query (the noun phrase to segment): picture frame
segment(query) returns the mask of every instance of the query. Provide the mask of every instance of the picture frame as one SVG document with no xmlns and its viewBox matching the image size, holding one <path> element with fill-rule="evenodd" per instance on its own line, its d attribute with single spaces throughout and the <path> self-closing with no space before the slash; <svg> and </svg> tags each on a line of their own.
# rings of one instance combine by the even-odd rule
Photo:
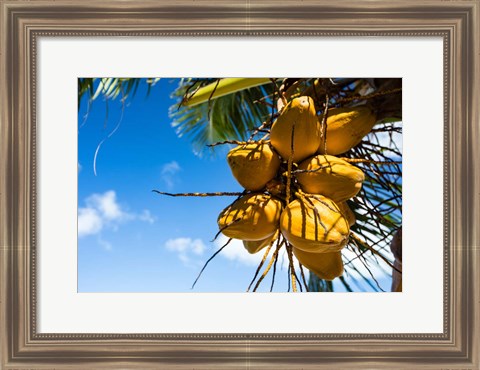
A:
<svg viewBox="0 0 480 370">
<path fill-rule="evenodd" d="M 452 1 L 343 1 L 339 3 L 321 0 L 307 1 L 233 1 L 217 2 L 209 0 L 187 1 L 95 1 L 61 0 L 18 1 L 0 0 L 2 36 L 1 40 L 0 97 L 1 106 L 0 215 L 1 228 L 0 269 L 0 365 L 1 369 L 84 368 L 194 368 L 198 369 L 255 368 L 310 368 L 479 369 L 480 296 L 479 257 L 480 234 L 478 230 L 480 205 L 480 127 L 479 123 L 480 47 L 479 27 L 480 4 L 478 0 Z M 43 36 L 84 37 L 107 36 L 211 36 L 251 37 L 354 36 L 442 37 L 444 44 L 444 102 L 445 150 L 444 154 L 445 236 L 444 332 L 439 334 L 271 334 L 267 333 L 211 334 L 73 334 L 37 332 L 36 268 L 36 177 L 39 170 L 36 166 L 36 47 L 38 38 Z"/>
</svg>

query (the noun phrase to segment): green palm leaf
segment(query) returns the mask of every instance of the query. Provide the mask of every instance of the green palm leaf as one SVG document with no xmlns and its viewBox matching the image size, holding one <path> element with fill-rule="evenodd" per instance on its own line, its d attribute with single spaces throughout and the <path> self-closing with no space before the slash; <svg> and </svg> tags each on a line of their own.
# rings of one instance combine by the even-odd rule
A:
<svg viewBox="0 0 480 370">
<path fill-rule="evenodd" d="M 255 128 L 260 126 L 262 122 L 269 118 L 271 114 L 271 108 L 259 102 L 273 91 L 272 85 L 258 86 L 219 97 L 194 106 L 187 106 L 181 105 L 184 96 L 193 84 L 198 84 L 200 80 L 182 80 L 172 97 L 177 99 L 178 104 L 171 107 L 170 116 L 173 120 L 172 124 L 179 136 L 188 136 L 191 140 L 196 153 L 201 153 L 206 145 L 225 140 L 246 140 Z M 199 83 L 210 83 L 210 80 L 204 80 Z"/>
</svg>

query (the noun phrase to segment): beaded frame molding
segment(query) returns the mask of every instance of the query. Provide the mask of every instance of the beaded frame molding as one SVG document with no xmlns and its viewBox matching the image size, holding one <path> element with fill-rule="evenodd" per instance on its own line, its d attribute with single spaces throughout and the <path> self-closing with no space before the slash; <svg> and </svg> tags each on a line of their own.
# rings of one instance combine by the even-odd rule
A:
<svg viewBox="0 0 480 370">
<path fill-rule="evenodd" d="M 478 0 L 452 1 L 430 0 L 389 2 L 385 0 L 331 2 L 322 0 L 290 1 L 224 1 L 200 0 L 168 2 L 164 0 L 87 1 L 73 0 L 1 0 L 0 128 L 0 233 L 0 369 L 167 368 L 225 369 L 230 368 L 308 368 L 479 369 L 480 297 L 479 221 L 480 209 L 480 126 L 479 122 L 480 50 L 479 24 L 480 4 Z M 254 37 L 355 36 L 442 37 L 444 47 L 444 243 L 443 334 L 276 334 L 262 333 L 240 334 L 62 334 L 37 332 L 37 302 L 38 294 L 37 269 L 38 247 L 36 243 L 36 181 L 39 170 L 36 166 L 37 114 L 37 40 L 46 37 L 150 36 L 162 37 L 183 36 L 231 36 Z"/>
</svg>

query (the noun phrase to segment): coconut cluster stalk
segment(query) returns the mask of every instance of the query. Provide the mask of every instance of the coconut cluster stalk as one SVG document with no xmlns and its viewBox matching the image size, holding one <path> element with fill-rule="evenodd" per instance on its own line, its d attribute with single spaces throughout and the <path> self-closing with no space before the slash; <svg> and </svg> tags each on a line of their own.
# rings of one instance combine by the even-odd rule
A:
<svg viewBox="0 0 480 370">
<path fill-rule="evenodd" d="M 218 223 L 219 227 L 226 236 L 243 240 L 245 248 L 249 253 L 258 253 L 277 239 L 287 247 L 301 264 L 322 279 L 332 280 L 342 275 L 344 270 L 341 252 L 350 240 L 350 226 L 355 225 L 355 216 L 346 202 L 358 195 L 365 177 L 363 171 L 349 162 L 336 156 L 346 152 L 356 145 L 370 132 L 376 121 L 373 111 L 367 107 L 332 109 L 330 115 L 324 113 L 318 117 L 313 99 L 309 96 L 298 96 L 287 102 L 271 126 L 268 141 L 244 143 L 231 149 L 227 156 L 228 163 L 235 178 L 248 193 L 221 212 Z M 262 202 L 276 200 L 281 209 L 268 219 L 268 229 L 276 232 L 259 239 L 254 224 L 261 228 L 267 208 L 259 204 L 251 204 L 251 213 L 236 213 L 250 227 L 240 236 L 230 232 L 238 227 L 234 224 L 228 227 L 225 216 L 240 201 L 253 199 L 251 194 L 261 195 Z M 296 279 L 291 262 L 291 277 L 293 286 Z M 326 120 L 326 130 L 322 130 L 322 123 Z"/>
</svg>

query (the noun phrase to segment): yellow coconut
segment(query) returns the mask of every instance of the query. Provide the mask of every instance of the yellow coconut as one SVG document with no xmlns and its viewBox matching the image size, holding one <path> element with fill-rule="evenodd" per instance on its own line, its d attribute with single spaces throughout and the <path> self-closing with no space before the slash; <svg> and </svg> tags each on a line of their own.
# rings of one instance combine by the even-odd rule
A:
<svg viewBox="0 0 480 370">
<path fill-rule="evenodd" d="M 249 194 L 240 198 L 223 210 L 219 216 L 217 222 L 220 229 L 225 236 L 232 238 L 244 240 L 263 240 L 273 235 L 278 228 L 282 207 L 281 201 L 266 194 Z"/>
<path fill-rule="evenodd" d="M 278 231 L 271 236 L 265 239 L 257 241 L 250 241 L 244 240 L 243 243 L 245 248 L 250 254 L 254 254 L 258 252 L 264 248 L 272 243 L 278 236 Z"/>
<path fill-rule="evenodd" d="M 293 162 L 298 162 L 315 153 L 319 146 L 321 135 L 320 125 L 317 118 L 314 103 L 311 97 L 306 96 L 302 96 L 292 100 L 285 106 L 277 120 L 273 123 L 270 134 L 271 143 L 280 155 L 287 161 L 292 153 L 292 132 L 293 134 Z"/>
<path fill-rule="evenodd" d="M 323 253 L 311 253 L 300 250 L 296 248 L 293 248 L 293 253 L 301 264 L 307 268 L 321 279 L 330 281 L 342 275 L 344 270 L 343 262 L 341 252 Z"/>
<path fill-rule="evenodd" d="M 322 140 L 319 149 L 319 153 L 326 153 L 334 155 L 344 153 L 360 143 L 364 136 L 368 134 L 376 123 L 376 116 L 372 110 L 366 106 L 358 106 L 360 107 L 333 108 L 328 110 L 326 122 L 327 126 L 326 145 L 326 150 Z M 318 119 L 321 124 L 323 120 L 323 114 Z"/>
<path fill-rule="evenodd" d="M 349 226 L 348 222 L 341 212 L 339 208 L 332 200 L 320 195 L 312 195 L 306 194 L 305 197 L 295 200 L 288 205 L 282 213 L 280 221 L 280 228 L 283 235 L 295 248 L 312 253 L 320 253 L 339 252 L 346 244 L 349 237 Z"/>
<path fill-rule="evenodd" d="M 347 202 L 341 202 L 337 204 L 341 212 L 348 222 L 350 227 L 354 225 L 356 221 L 356 218 L 354 213 L 348 205 Z"/>
<path fill-rule="evenodd" d="M 365 177 L 362 170 L 339 158 L 329 155 L 317 155 L 304 161 L 299 164 L 299 169 L 313 172 L 298 173 L 296 176 L 303 190 L 308 193 L 315 194 L 321 194 L 329 198 L 338 203 L 349 199 L 355 196 L 360 190 Z"/>
<path fill-rule="evenodd" d="M 227 158 L 228 163 L 235 178 L 245 189 L 253 191 L 261 190 L 268 182 L 274 178 L 280 166 L 280 160 L 277 154 L 273 152 L 269 144 L 265 142 L 259 142 L 257 143 L 250 143 L 238 146 L 234 148 L 228 153 Z"/>
</svg>

